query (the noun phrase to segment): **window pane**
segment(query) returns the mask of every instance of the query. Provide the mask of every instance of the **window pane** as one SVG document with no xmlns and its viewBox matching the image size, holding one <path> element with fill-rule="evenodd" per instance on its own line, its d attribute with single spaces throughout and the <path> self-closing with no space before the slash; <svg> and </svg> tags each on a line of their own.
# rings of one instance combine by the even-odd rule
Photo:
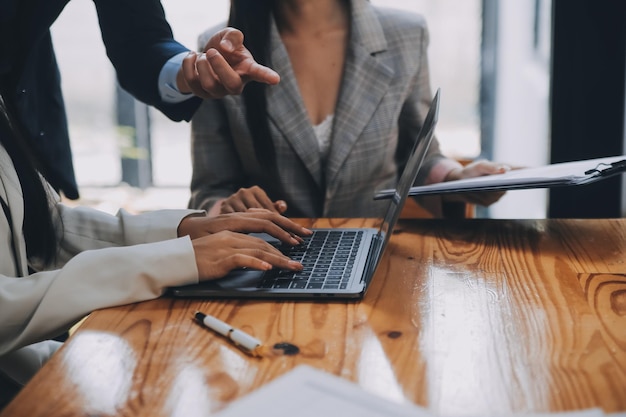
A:
<svg viewBox="0 0 626 417">
<path fill-rule="evenodd" d="M 53 40 L 61 74 L 62 86 L 68 117 L 75 171 L 79 187 L 84 184 L 97 185 L 109 185 L 119 183 L 121 176 L 120 162 L 116 138 L 116 127 L 114 117 L 115 76 L 112 66 L 108 61 L 100 33 L 95 8 L 92 1 L 70 1 L 52 28 Z"/>
<path fill-rule="evenodd" d="M 445 155 L 462 158 L 475 157 L 480 153 L 480 125 L 479 104 L 481 19 L 481 0 L 371 0 L 373 4 L 383 7 L 399 8 L 423 15 L 427 22 L 430 35 L 430 44 L 428 53 L 431 77 L 431 86 L 433 91 L 440 86 L 442 92 L 442 100 L 437 135 Z"/>
</svg>

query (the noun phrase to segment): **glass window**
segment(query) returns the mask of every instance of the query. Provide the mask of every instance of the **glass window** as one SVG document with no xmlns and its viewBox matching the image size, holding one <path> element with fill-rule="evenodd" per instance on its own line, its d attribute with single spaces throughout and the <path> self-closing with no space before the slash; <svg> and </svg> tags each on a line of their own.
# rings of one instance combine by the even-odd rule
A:
<svg viewBox="0 0 626 417">
<path fill-rule="evenodd" d="M 480 49 L 482 22 L 481 17 L 482 1 L 475 0 L 371 0 L 373 4 L 383 7 L 399 8 L 423 15 L 427 22 L 430 34 L 429 61 L 431 76 L 431 86 L 433 90 L 440 86 L 442 93 L 442 98 L 437 136 L 446 155 L 451 157 L 468 158 L 476 157 L 480 152 L 480 116 L 479 112 L 480 70 Z"/>
</svg>

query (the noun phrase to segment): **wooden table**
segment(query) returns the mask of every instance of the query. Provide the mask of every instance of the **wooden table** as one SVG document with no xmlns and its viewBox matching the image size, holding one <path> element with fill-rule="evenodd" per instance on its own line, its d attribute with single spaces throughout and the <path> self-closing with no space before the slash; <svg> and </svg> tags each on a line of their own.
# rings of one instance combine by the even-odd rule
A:
<svg viewBox="0 0 626 417">
<path fill-rule="evenodd" d="M 372 287 L 361 302 L 301 302 L 174 300 L 168 298 L 94 312 L 70 340 L 5 410 L 2 416 L 207 416 L 301 363 L 311 365 L 358 383 L 363 389 L 398 402 L 411 401 L 429 409 L 432 413 L 454 416 L 575 410 L 601 406 L 605 412 L 626 411 L 626 219 L 594 220 L 471 220 L 454 221 L 426 220 L 402 221 L 374 278 Z M 210 313 L 272 344 L 285 341 L 299 346 L 299 355 L 268 358 L 251 358 L 191 320 L 195 309 Z M 372 225 L 372 220 L 316 220 L 315 226 L 347 227 Z"/>
</svg>

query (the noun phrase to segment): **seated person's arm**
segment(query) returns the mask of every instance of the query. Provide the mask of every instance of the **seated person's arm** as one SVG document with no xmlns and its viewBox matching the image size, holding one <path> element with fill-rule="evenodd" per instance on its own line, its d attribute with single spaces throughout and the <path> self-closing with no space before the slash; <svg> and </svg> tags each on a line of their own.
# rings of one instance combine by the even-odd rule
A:
<svg viewBox="0 0 626 417">
<path fill-rule="evenodd" d="M 159 297 L 170 286 L 191 284 L 221 277 L 231 270 L 244 267 L 266 270 L 275 267 L 291 270 L 300 270 L 302 266 L 286 257 L 267 242 L 240 232 L 266 232 L 289 244 L 295 245 L 301 242 L 300 236 L 307 236 L 311 232 L 277 214 L 263 210 L 227 215 L 211 219 L 205 216 L 178 210 L 154 212 L 135 216 L 121 212 L 116 217 L 92 209 L 59 207 L 63 222 L 60 244 L 66 253 L 75 252 L 70 258 L 53 265 L 55 269 L 46 269 L 21 278 L 0 274 L 0 316 L 7 318 L 0 326 L 0 355 L 62 333 L 91 311 Z M 159 233 L 168 240 L 139 243 L 157 237 Z M 153 235 L 152 228 L 160 230 Z"/>
<path fill-rule="evenodd" d="M 477 192 L 473 193 L 445 194 L 441 195 L 418 197 L 417 199 L 423 207 L 438 217 L 461 217 L 465 215 L 465 204 L 475 204 L 484 206 L 488 206 L 498 201 L 506 192 Z M 449 158 L 444 157 L 436 162 L 432 167 L 423 183 L 425 185 L 474 177 L 497 174 L 506 172 L 512 169 L 507 165 L 484 160 L 480 160 L 474 161 L 464 166 L 458 162 Z"/>
</svg>

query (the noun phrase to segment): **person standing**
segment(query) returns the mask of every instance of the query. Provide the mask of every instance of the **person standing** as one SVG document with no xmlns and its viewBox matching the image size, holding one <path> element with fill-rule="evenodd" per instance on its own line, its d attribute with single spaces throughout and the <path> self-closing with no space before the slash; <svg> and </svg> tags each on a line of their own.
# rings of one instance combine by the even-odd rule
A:
<svg viewBox="0 0 626 417">
<path fill-rule="evenodd" d="M 120 85 L 138 99 L 157 108 L 173 121 L 189 120 L 203 98 L 219 98 L 229 94 L 240 94 L 245 84 L 251 80 L 272 84 L 279 82 L 279 76 L 271 69 L 258 65 L 243 44 L 243 35 L 237 30 L 228 27 L 214 34 L 200 53 L 193 52 L 175 40 L 159 0 L 94 0 L 104 44 L 109 58 L 115 68 Z M 61 79 L 49 29 L 70 0 L 0 0 L 0 90 L 26 134 L 42 173 L 55 189 L 71 199 L 76 199 L 79 195 L 73 168 L 66 114 L 61 88 Z"/>
</svg>

